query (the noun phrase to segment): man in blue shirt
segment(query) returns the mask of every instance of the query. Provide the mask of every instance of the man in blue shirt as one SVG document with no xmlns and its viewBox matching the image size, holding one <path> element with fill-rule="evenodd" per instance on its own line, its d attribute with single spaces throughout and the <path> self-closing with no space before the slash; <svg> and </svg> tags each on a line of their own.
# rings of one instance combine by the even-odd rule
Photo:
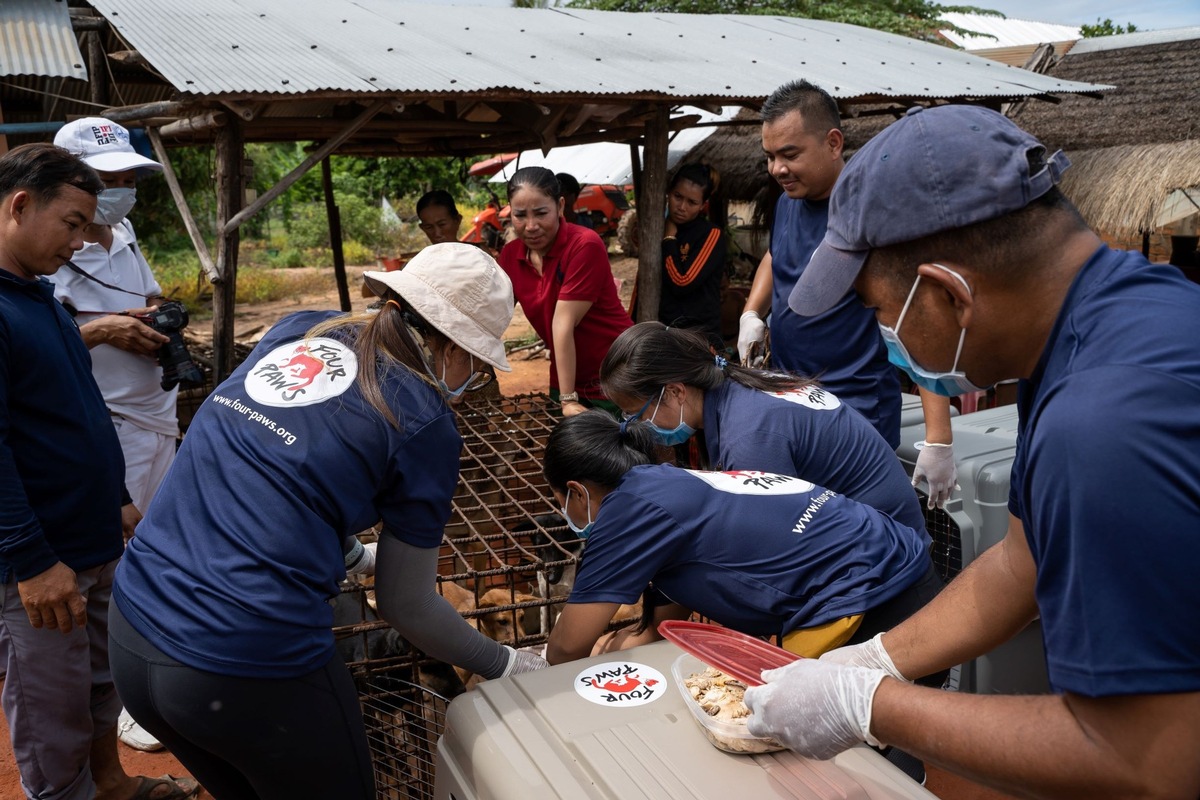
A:
<svg viewBox="0 0 1200 800">
<path fill-rule="evenodd" d="M 1200 289 L 1172 268 L 1105 247 L 1054 185 L 1067 163 L 1001 115 L 974 106 L 914 109 L 861 150 L 832 195 L 828 233 L 789 301 L 798 314 L 820 313 L 852 287 L 875 312 L 889 346 L 915 379 L 954 393 L 1020 378 L 1020 434 L 1011 481 L 1009 535 L 968 567 L 940 596 L 909 620 L 865 644 L 834 651 L 801 667 L 768 674 L 768 685 L 748 692 L 752 732 L 778 732 L 795 750 L 824 759 L 858 741 L 885 742 L 1001 789 L 1036 797 L 1197 797 L 1200 787 L 1200 628 L 1190 622 L 1200 604 L 1200 449 L 1196 445 L 1200 425 Z M 907 684 L 906 679 L 973 658 L 1011 637 L 1040 615 L 1052 694 L 1027 698 L 934 693 Z M 825 699 L 824 713 L 811 713 Z"/>
<path fill-rule="evenodd" d="M 900 384 L 870 311 L 850 292 L 821 314 L 810 317 L 796 314 L 788 306 L 788 297 L 826 232 L 830 195 L 845 165 L 839 109 L 831 96 L 821 88 L 802 80 L 780 86 L 764 104 L 762 138 L 768 171 L 784 190 L 776 206 L 769 251 L 759 265 L 739 325 L 738 351 L 744 363 L 753 346 L 762 342 L 768 329 L 762 318 L 770 311 L 771 366 L 820 380 L 822 385 L 868 419 L 893 449 L 899 445 L 901 397 Z M 914 481 L 924 477 L 929 481 L 931 503 L 942 504 L 950 495 L 955 479 L 948 400 L 922 392 L 922 403 L 926 413 L 926 444 L 920 451 Z"/>
<path fill-rule="evenodd" d="M 140 516 L 124 491 L 122 452 L 102 397 L 93 379 L 89 354 L 71 317 L 54 298 L 53 285 L 43 277 L 53 274 L 83 245 L 83 228 L 92 221 L 103 182 L 80 159 L 53 145 L 37 144 L 18 147 L 0 159 L 0 593 L 0 648 L 6 669 L 2 700 L 23 787 L 30 797 L 83 800 L 97 796 L 185 798 L 199 789 L 193 780 L 185 784 L 126 776 L 118 760 L 116 721 L 121 707 L 108 668 L 107 615 L 114 571 L 123 549 L 123 532 L 130 536 Z"/>
</svg>

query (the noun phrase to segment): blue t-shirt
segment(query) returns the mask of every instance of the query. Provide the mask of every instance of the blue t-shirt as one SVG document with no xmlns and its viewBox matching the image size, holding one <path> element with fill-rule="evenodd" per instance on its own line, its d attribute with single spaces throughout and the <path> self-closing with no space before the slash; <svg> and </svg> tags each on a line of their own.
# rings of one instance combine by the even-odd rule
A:
<svg viewBox="0 0 1200 800">
<path fill-rule="evenodd" d="M 305 332 L 334 312 L 302 312 L 280 320 L 229 379 L 220 385 L 196 414 L 172 468 L 148 510 L 117 571 L 114 598 L 131 624 L 161 650 L 186 665 L 220 674 L 255 677 L 295 677 L 322 666 L 334 653 L 331 600 L 344 576 L 343 539 L 382 520 L 388 532 L 419 548 L 439 547 L 457 479 L 461 443 L 452 412 L 435 389 L 401 366 L 381 376 L 380 390 L 402 426 L 398 431 L 364 400 L 354 379 L 359 370 L 375 366 L 358 363 L 352 349 L 332 337 L 305 339 Z"/>
<path fill-rule="evenodd" d="M 78 572 L 120 558 L 123 549 L 121 510 L 124 494 L 124 461 L 115 429 L 91 371 L 91 360 L 74 321 L 54 298 L 53 285 L 44 279 L 26 280 L 0 269 L 0 581 L 29 579 L 62 562 Z"/>
<path fill-rule="evenodd" d="M 779 635 L 866 611 L 891 599 L 919 580 L 931 566 L 925 536 L 866 506 L 797 478 L 758 472 L 698 472 L 665 465 L 634 467 L 601 503 L 570 594 L 569 603 L 633 603 L 650 583 L 670 600 L 750 635 Z"/>
<path fill-rule="evenodd" d="M 1200 602 L 1200 363 L 1200 289 L 1170 265 L 1150 265 L 1140 254 L 1100 248 L 1076 275 L 1033 376 L 1020 386 L 1020 430 L 1011 483 L 1010 511 L 1022 521 L 1037 569 L 1036 595 L 1041 617 L 1050 682 L 1054 689 L 1092 696 L 1200 691 L 1200 628 L 1195 621 Z"/>
<path fill-rule="evenodd" d="M 888 361 L 887 352 L 873 312 L 865 307 L 854 292 L 850 292 L 836 305 L 820 315 L 809 317 L 799 316 L 788 307 L 788 298 L 826 232 L 829 201 L 793 200 L 785 194 L 778 199 L 770 246 L 773 282 L 770 328 L 772 363 L 776 368 L 819 379 L 822 385 L 865 416 L 894 450 L 899 444 L 901 393 L 896 370 Z"/>
<path fill-rule="evenodd" d="M 904 525 L 922 532 L 926 527 L 917 496 L 895 452 L 864 417 L 822 386 L 811 386 L 790 392 L 774 393 L 752 389 L 728 379 L 704 395 L 704 431 L 710 465 L 717 470 L 750 469 L 798 477 L 838 492 L 887 514 Z"/>
</svg>

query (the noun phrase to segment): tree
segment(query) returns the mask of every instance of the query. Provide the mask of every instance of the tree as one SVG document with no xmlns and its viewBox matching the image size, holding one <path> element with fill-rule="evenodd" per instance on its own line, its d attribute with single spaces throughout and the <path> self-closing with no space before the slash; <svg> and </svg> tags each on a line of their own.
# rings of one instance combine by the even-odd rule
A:
<svg viewBox="0 0 1200 800">
<path fill-rule="evenodd" d="M 1083 38 L 1091 38 L 1108 36 L 1135 32 L 1137 29 L 1133 23 L 1128 23 L 1123 27 L 1119 25 L 1115 25 L 1111 19 L 1107 18 L 1103 20 L 1097 19 L 1096 24 L 1092 25 L 1086 24 L 1081 25 L 1081 34 Z"/>
<path fill-rule="evenodd" d="M 639 12 L 715 14 L 745 14 L 791 16 L 853 24 L 929 41 L 943 41 L 936 33 L 947 28 L 969 33 L 941 20 L 939 15 L 949 12 L 969 13 L 1002 16 L 999 12 L 968 6 L 946 6 L 924 0 L 575 0 L 571 6 L 601 10 Z"/>
</svg>

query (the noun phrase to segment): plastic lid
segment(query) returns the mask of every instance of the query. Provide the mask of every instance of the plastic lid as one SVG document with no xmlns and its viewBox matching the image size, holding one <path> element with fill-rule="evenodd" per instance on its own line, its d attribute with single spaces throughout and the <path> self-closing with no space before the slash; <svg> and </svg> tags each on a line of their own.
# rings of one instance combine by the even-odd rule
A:
<svg viewBox="0 0 1200 800">
<path fill-rule="evenodd" d="M 760 676 L 762 671 L 782 667 L 802 657 L 737 631 L 709 624 L 676 620 L 668 620 L 659 624 L 658 631 L 668 640 L 705 663 L 740 680 L 748 686 L 757 686 L 763 683 Z"/>
</svg>

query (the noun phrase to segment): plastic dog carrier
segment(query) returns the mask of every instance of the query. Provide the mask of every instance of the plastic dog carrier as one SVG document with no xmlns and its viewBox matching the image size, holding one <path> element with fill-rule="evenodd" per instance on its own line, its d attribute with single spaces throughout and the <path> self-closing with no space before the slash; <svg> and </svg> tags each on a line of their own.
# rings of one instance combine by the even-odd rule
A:
<svg viewBox="0 0 1200 800">
<path fill-rule="evenodd" d="M 675 683 L 672 667 L 683 651 L 667 641 L 573 662 L 509 679 L 487 682 L 451 703 L 437 748 L 434 797 L 438 800 L 516 800 L 572 798 L 635 800 L 654 798 L 700 799 L 759 798 L 935 798 L 871 748 L 862 744 L 828 761 L 809 761 L 788 751 L 754 754 L 730 754 L 712 746 Z"/>
<path fill-rule="evenodd" d="M 960 491 L 955 491 L 943 510 L 925 508 L 926 495 L 919 491 L 928 529 L 933 539 L 933 555 L 936 568 L 945 580 L 950 580 L 986 549 L 1000 541 L 1007 533 L 1010 474 L 1015 454 L 1017 430 L 1017 408 L 1010 405 L 953 417 L 954 448 Z M 987 655 L 963 665 L 958 674 L 959 690 L 978 693 L 1029 694 L 1049 692 L 1040 624 L 1035 622 L 1014 638 Z M 910 418 L 901 431 L 901 444 L 897 451 L 909 474 L 914 470 L 917 454 L 915 443 L 924 439 L 924 421 Z"/>
</svg>

